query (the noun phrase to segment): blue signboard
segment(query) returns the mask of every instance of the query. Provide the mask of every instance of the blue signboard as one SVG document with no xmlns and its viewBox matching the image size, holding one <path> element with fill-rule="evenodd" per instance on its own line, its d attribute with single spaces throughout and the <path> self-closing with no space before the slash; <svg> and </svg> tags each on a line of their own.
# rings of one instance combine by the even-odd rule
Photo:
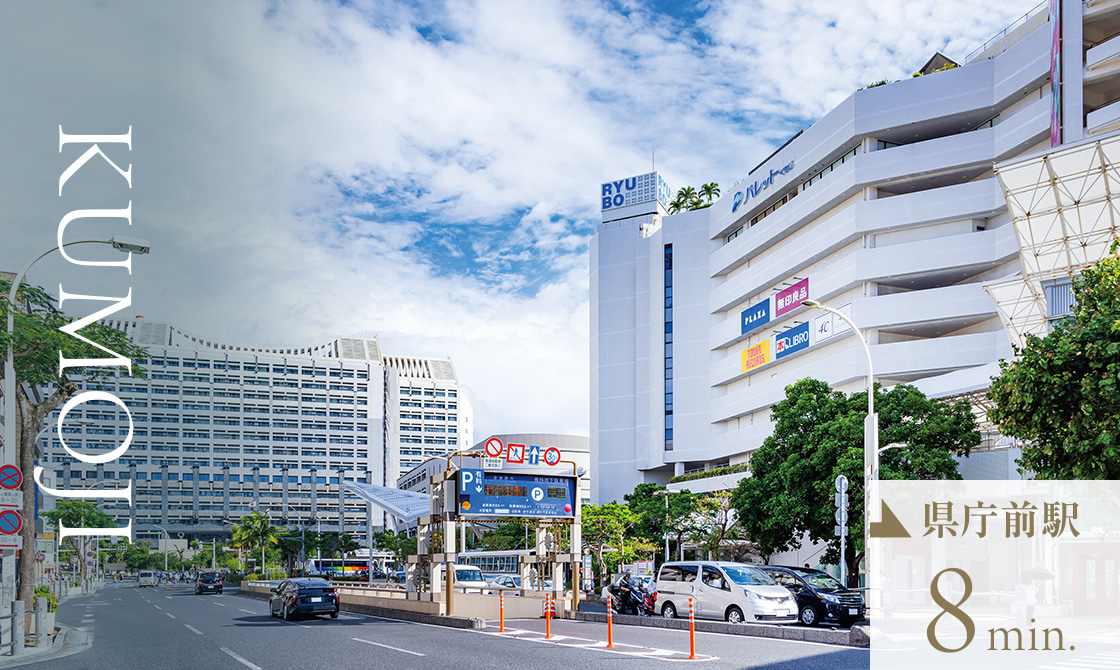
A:
<svg viewBox="0 0 1120 670">
<path fill-rule="evenodd" d="M 808 348 L 810 343 L 810 322 L 806 322 L 775 336 L 775 358 L 780 359 L 797 352 Z"/>
<path fill-rule="evenodd" d="M 546 517 L 573 518 L 575 513 L 575 478 L 564 476 L 552 476 L 512 473 L 485 472 L 475 469 L 465 469 L 460 472 L 458 511 L 460 515 Z"/>
<path fill-rule="evenodd" d="M 761 327 L 770 321 L 770 300 L 766 299 L 745 309 L 741 314 L 741 321 L 742 325 L 741 334 L 746 334 L 756 329 Z"/>
</svg>

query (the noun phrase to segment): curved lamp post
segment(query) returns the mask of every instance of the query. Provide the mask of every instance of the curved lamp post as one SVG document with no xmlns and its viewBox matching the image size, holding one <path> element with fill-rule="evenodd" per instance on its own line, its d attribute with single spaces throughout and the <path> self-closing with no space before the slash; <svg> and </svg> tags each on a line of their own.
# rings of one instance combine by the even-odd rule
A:
<svg viewBox="0 0 1120 670">
<path fill-rule="evenodd" d="M 870 558 L 870 528 L 874 504 L 872 486 L 878 475 L 879 448 L 878 417 L 874 407 L 874 377 L 872 360 L 867 342 L 863 333 L 848 316 L 837 310 L 814 300 L 803 300 L 803 305 L 828 312 L 842 319 L 856 334 L 865 354 L 867 363 L 867 381 L 868 407 L 864 430 L 864 503 L 865 507 L 864 530 L 864 548 L 865 560 Z M 865 565 L 866 574 L 871 575 L 869 560 Z"/>
<path fill-rule="evenodd" d="M 5 400 L 4 423 L 4 441 L 1 462 L 6 463 L 17 463 L 16 453 L 17 435 L 16 418 L 16 384 L 13 355 L 14 351 L 14 314 L 18 289 L 27 273 L 34 264 L 52 252 L 64 247 L 82 244 L 107 244 L 119 251 L 127 253 L 147 254 L 150 248 L 149 244 L 142 240 L 121 237 L 117 238 L 79 240 L 50 247 L 32 259 L 13 277 L 8 297 L 6 329 L 9 338 L 4 373 L 4 396 Z"/>
</svg>

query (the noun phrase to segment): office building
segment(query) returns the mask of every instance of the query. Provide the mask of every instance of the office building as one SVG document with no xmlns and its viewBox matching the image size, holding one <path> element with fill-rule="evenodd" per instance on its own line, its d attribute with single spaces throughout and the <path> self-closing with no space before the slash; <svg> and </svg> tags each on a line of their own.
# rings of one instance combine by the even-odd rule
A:
<svg viewBox="0 0 1120 670">
<path fill-rule="evenodd" d="M 101 506 L 122 525 L 131 518 L 138 538 L 153 539 L 161 534 L 156 525 L 192 539 L 228 535 L 231 523 L 256 510 L 266 513 L 273 524 L 366 536 L 367 508 L 365 501 L 340 491 L 345 480 L 392 486 L 413 449 L 432 453 L 454 451 L 470 443 L 472 416 L 450 360 L 385 357 L 376 338 L 339 338 L 313 346 L 269 349 L 225 344 L 192 336 L 171 325 L 138 319 L 103 320 L 149 351 L 149 360 L 140 362 L 147 378 L 113 377 L 100 381 L 75 379 L 82 390 L 108 390 L 127 406 L 128 412 L 108 401 L 85 402 L 67 415 L 62 434 L 70 448 L 95 455 L 118 447 L 128 433 L 130 415 L 134 425 L 132 444 L 121 458 L 92 467 L 63 452 L 55 425 L 38 443 L 57 484 L 67 489 L 136 484 L 133 505 L 109 500 Z M 373 520 L 374 531 L 383 525 L 380 513 Z"/>
<path fill-rule="evenodd" d="M 642 481 L 665 482 L 675 474 L 745 463 L 771 432 L 770 407 L 784 397 L 785 386 L 810 376 L 850 393 L 866 388 L 867 362 L 857 335 L 839 318 L 801 304 L 808 298 L 841 310 L 866 335 L 877 380 L 884 385 L 913 384 L 932 397 L 977 399 L 999 371 L 998 360 L 1012 357 L 1012 292 L 1050 319 L 1068 312 L 1069 277 L 1086 258 L 1051 263 L 1042 271 L 1031 270 L 1041 244 L 1026 232 L 1031 202 L 1009 211 L 1012 188 L 1000 183 L 999 166 L 1027 160 L 1062 171 L 1061 162 L 1037 158 L 1052 150 L 1092 144 L 1120 128 L 1120 2 L 1061 2 L 1053 18 L 1044 6 L 990 40 L 955 67 L 945 57 L 934 57 L 919 76 L 858 91 L 761 162 L 708 208 L 667 215 L 668 188 L 655 172 L 601 185 L 602 219 L 591 248 L 591 450 L 597 502 L 617 500 Z M 1095 234 L 1116 237 L 1115 225 L 1099 217 Z M 1001 439 L 988 425 L 983 449 L 998 447 Z M 1055 239 L 1078 239 L 1057 225 Z"/>
</svg>

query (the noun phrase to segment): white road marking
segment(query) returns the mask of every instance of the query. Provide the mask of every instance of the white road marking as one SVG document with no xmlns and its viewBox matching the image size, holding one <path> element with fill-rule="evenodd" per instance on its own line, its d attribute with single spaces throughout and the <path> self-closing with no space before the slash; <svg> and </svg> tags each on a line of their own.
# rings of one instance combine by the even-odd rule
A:
<svg viewBox="0 0 1120 670">
<path fill-rule="evenodd" d="M 173 598 L 169 596 L 165 596 L 167 600 L 168 599 L 172 599 Z"/>
<path fill-rule="evenodd" d="M 256 614 L 257 612 L 245 609 L 239 608 L 239 611 L 246 612 L 244 613 Z"/>
<path fill-rule="evenodd" d="M 214 602 L 215 605 L 224 607 L 227 606 L 221 603 Z"/>
<path fill-rule="evenodd" d="M 199 630 L 188 624 L 184 624 L 186 628 L 187 628 L 198 635 L 203 635 L 203 633 Z"/>
<path fill-rule="evenodd" d="M 359 638 L 352 638 L 353 640 L 376 646 L 417 656 L 423 657 L 425 654 L 413 651 L 403 649 L 367 640 Z"/>
<path fill-rule="evenodd" d="M 156 609 L 162 610 L 162 609 L 159 605 L 155 605 L 154 603 L 154 607 L 156 607 Z"/>
<path fill-rule="evenodd" d="M 223 647 L 219 649 L 239 662 L 253 670 L 262 670 L 261 667 L 256 665 L 232 651 Z"/>
<path fill-rule="evenodd" d="M 165 614 L 171 618 L 175 619 L 178 618 L 174 615 L 168 612 L 165 612 Z"/>
</svg>

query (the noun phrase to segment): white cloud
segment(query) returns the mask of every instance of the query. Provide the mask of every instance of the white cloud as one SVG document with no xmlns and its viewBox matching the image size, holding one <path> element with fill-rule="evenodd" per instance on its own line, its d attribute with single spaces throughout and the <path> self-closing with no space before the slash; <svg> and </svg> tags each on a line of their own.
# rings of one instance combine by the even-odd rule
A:
<svg viewBox="0 0 1120 670">
<path fill-rule="evenodd" d="M 650 12 L 637 3 L 561 2 L 485 2 L 411 5 L 371 1 L 354 5 L 294 0 L 280 3 L 212 3 L 202 13 L 194 3 L 72 2 L 63 13 L 53 4 L 25 1 L 0 4 L 0 24 L 14 26 L 0 48 L 7 61 L 30 64 L 0 73 L 0 87 L 21 104 L 0 106 L 0 134 L 9 159 L 0 171 L 0 195 L 6 207 L 0 267 L 11 268 L 51 241 L 58 217 L 72 207 L 132 198 L 136 212 L 133 235 L 151 239 L 154 255 L 135 263 L 135 311 L 211 339 L 264 346 L 307 344 L 347 334 L 379 335 L 387 353 L 452 358 L 475 406 L 479 435 L 495 431 L 588 431 L 588 237 L 594 229 L 598 183 L 648 170 L 652 153 L 673 187 L 719 180 L 726 188 L 798 127 L 872 79 L 904 77 L 938 48 L 958 57 L 1029 7 L 982 7 L 956 0 L 935 3 L 716 1 L 695 27 Z M 72 132 L 120 132 L 133 126 L 134 189 L 125 193 L 111 177 L 77 179 L 60 200 L 56 177 L 74 155 L 57 153 L 57 124 Z M 56 261 L 43 261 L 31 279 L 49 287 L 66 280 L 115 291 L 123 280 L 74 272 Z M 446 39 L 425 40 L 414 26 L 426 26 Z M 710 39 L 691 41 L 698 28 Z"/>
</svg>

